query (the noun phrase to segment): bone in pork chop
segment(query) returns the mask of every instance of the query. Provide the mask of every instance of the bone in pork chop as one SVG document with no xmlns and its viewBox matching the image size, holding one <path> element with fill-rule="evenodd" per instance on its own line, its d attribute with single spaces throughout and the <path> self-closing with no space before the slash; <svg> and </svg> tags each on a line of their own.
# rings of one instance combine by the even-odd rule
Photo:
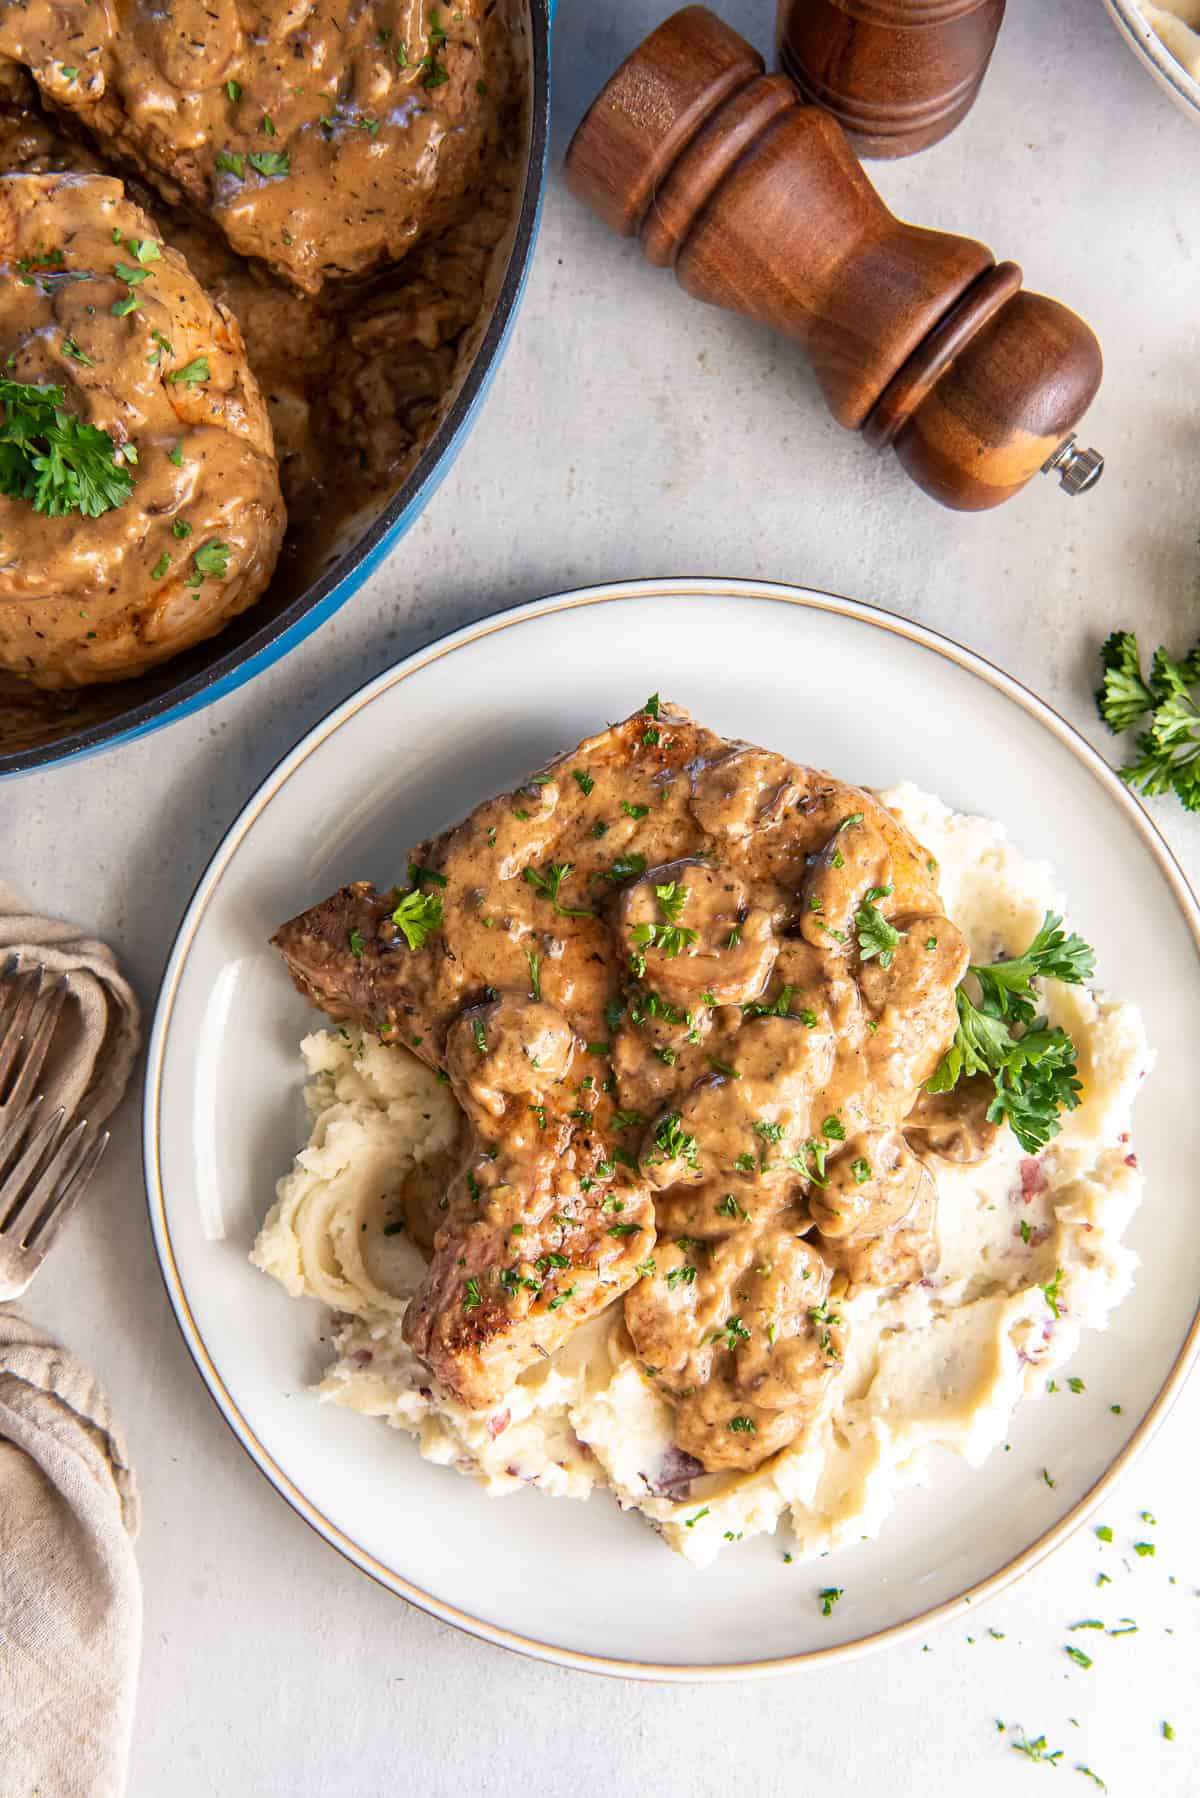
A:
<svg viewBox="0 0 1200 1798">
<path fill-rule="evenodd" d="M 406 885 L 385 895 L 357 882 L 283 927 L 275 938 L 300 989 L 323 1010 L 410 1049 L 447 1075 L 471 1128 L 465 1168 L 449 1184 L 427 1274 L 404 1320 L 405 1339 L 462 1402 L 481 1409 L 502 1397 L 522 1370 L 623 1294 L 625 1321 L 648 1377 L 674 1409 L 677 1446 L 707 1469 L 752 1468 L 793 1440 L 818 1413 L 843 1364 L 844 1326 L 834 1294 L 850 1281 L 894 1286 L 921 1277 L 935 1261 L 933 1181 L 903 1133 L 917 1096 L 955 1035 L 955 989 L 967 965 L 966 942 L 940 909 L 933 862 L 871 794 L 762 750 L 724 740 L 654 698 L 641 713 L 591 739 L 412 853 Z"/>
</svg>

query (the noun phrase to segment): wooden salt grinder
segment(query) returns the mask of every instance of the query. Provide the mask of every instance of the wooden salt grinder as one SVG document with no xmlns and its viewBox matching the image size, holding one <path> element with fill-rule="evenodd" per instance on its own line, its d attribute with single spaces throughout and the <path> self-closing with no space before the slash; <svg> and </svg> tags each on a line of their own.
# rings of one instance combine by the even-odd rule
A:
<svg viewBox="0 0 1200 1798">
<path fill-rule="evenodd" d="M 960 123 L 972 106 L 982 83 L 1005 11 L 1005 0 L 779 0 L 777 34 L 779 61 L 808 102 L 824 106 L 839 120 L 859 156 L 886 158 L 907 156 L 938 142 Z"/>
<path fill-rule="evenodd" d="M 805 347 L 833 416 L 879 448 L 891 444 L 913 480 L 942 504 L 964 510 L 990 509 L 1017 493 L 1040 470 L 1055 469 L 1068 493 L 1082 493 L 1098 480 L 1104 459 L 1075 445 L 1073 431 L 1099 387 L 1103 367 L 1099 346 L 1084 321 L 1051 299 L 1021 291 L 1021 271 L 974 241 L 908 225 L 892 217 L 868 181 L 836 121 L 822 109 L 801 104 L 787 75 L 765 75 L 763 61 L 747 42 L 703 6 L 691 5 L 669 17 L 622 65 L 589 109 L 566 154 L 570 189 L 621 236 L 638 236 L 650 262 L 672 268 L 688 293 L 781 330 Z"/>
</svg>

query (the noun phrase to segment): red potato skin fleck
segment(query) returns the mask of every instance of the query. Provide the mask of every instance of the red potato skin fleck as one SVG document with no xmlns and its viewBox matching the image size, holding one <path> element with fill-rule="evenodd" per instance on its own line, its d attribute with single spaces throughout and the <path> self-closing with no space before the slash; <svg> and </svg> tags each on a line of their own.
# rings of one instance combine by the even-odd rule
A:
<svg viewBox="0 0 1200 1798">
<path fill-rule="evenodd" d="M 1026 1157 L 1019 1164 L 1022 1202 L 1028 1204 L 1036 1196 L 1046 1190 L 1046 1179 L 1040 1158 Z"/>
<path fill-rule="evenodd" d="M 494 1440 L 507 1429 L 511 1420 L 510 1410 L 506 1409 L 504 1411 L 493 1415 L 489 1420 L 487 1427 L 489 1436 Z"/>
</svg>

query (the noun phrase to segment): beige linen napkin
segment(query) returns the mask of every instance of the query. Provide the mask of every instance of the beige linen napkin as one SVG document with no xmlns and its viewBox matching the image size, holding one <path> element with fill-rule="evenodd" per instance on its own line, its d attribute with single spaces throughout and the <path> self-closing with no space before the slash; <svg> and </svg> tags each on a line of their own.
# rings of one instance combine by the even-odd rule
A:
<svg viewBox="0 0 1200 1798">
<path fill-rule="evenodd" d="M 0 1798 L 117 1798 L 124 1791 L 141 1636 L 141 1590 L 132 1547 L 139 1514 L 133 1476 L 105 1393 L 87 1369 L 30 1323 L 14 1306 L 0 1305 Z M 52 974 L 67 973 L 74 999 L 64 1011 L 41 1082 L 49 1105 L 100 1123 L 112 1113 L 123 1095 L 139 1049 L 139 1004 L 109 950 L 65 923 L 32 915 L 0 881 L 0 973 L 16 951 L 22 967 L 41 962 Z"/>
<path fill-rule="evenodd" d="M 67 1005 L 56 1031 L 52 1055 L 41 1077 L 48 1111 L 62 1105 L 69 1116 L 77 1113 L 95 1124 L 104 1121 L 120 1102 L 132 1071 L 140 1041 L 140 1014 L 137 1000 L 108 947 L 84 936 L 74 925 L 29 913 L 9 887 L 0 879 L 0 974 L 15 953 L 22 969 L 40 961 L 52 975 L 67 973 L 77 1005 Z"/>
<path fill-rule="evenodd" d="M 79 1362 L 32 1326 L 14 1306 L 0 1306 L 0 1790 L 5 1798 L 118 1798 L 124 1790 L 141 1635 L 141 1591 L 132 1544 L 138 1521 L 137 1498 L 123 1443 L 103 1389 Z"/>
</svg>

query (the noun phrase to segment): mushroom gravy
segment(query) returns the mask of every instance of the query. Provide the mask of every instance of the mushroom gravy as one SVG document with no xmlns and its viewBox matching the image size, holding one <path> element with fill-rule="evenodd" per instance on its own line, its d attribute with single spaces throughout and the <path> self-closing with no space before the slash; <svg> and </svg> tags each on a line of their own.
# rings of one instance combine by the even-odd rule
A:
<svg viewBox="0 0 1200 1798">
<path fill-rule="evenodd" d="M 955 1036 L 955 990 L 967 966 L 967 942 L 941 909 L 933 860 L 871 794 L 757 748 L 725 741 L 655 698 L 643 712 L 595 737 L 409 855 L 407 888 L 384 895 L 359 882 L 284 926 L 275 938 L 300 989 L 326 1012 L 411 1051 L 447 1076 L 469 1126 L 457 1169 L 446 1186 L 428 1270 L 404 1319 L 405 1338 L 462 1405 L 491 1406 L 537 1358 L 553 1354 L 578 1327 L 623 1297 L 625 1325 L 640 1361 L 674 1411 L 674 1443 L 698 1470 L 752 1469 L 801 1435 L 841 1373 L 847 1349 L 838 1295 L 859 1287 L 900 1288 L 922 1279 L 936 1264 L 936 1182 L 922 1154 L 950 1126 L 959 1158 L 973 1157 L 971 1094 L 959 1120 L 947 1095 L 926 1118 L 920 1091 Z"/>
</svg>

